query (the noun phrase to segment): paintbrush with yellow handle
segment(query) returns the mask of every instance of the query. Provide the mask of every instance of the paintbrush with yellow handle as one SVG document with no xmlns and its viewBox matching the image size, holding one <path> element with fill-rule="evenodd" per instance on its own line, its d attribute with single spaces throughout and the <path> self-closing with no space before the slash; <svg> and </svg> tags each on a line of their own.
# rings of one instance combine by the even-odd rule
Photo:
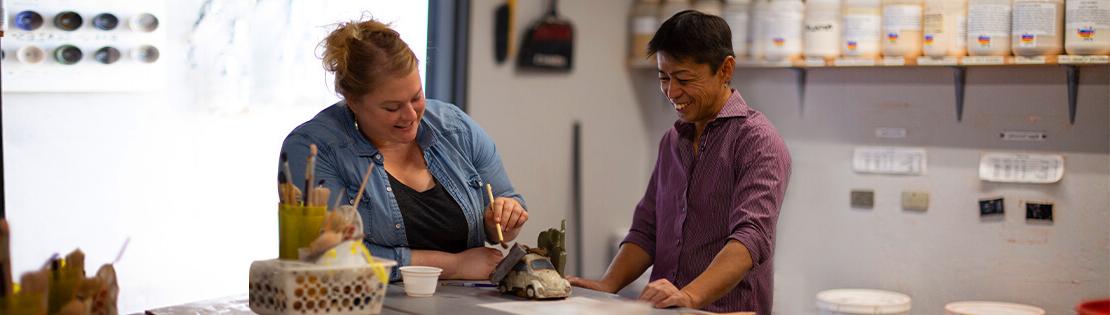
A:
<svg viewBox="0 0 1110 315">
<path fill-rule="evenodd" d="M 505 244 L 503 236 L 502 227 L 500 223 L 500 215 L 495 213 L 496 219 L 496 226 L 498 237 L 499 244 L 504 248 L 508 248 L 508 244 Z M 490 201 L 490 207 L 491 211 L 496 211 L 494 208 L 495 203 L 494 202 L 494 196 L 492 192 L 492 188 L 490 184 L 487 183 L 486 188 L 488 197 Z"/>
</svg>

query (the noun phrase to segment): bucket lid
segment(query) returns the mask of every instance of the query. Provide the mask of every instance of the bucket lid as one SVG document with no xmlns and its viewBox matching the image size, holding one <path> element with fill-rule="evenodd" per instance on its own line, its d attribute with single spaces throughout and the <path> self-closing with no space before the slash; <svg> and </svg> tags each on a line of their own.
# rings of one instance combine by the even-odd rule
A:
<svg viewBox="0 0 1110 315">
<path fill-rule="evenodd" d="M 817 305 L 819 309 L 852 314 L 888 314 L 908 312 L 911 307 L 911 298 L 907 295 L 895 292 L 869 289 L 833 289 L 817 293 Z"/>
<path fill-rule="evenodd" d="M 964 301 L 950 303 L 945 306 L 945 309 L 948 314 L 961 315 L 1044 315 L 1045 311 L 1040 308 L 1032 306 L 1020 304 L 1000 302 L 982 301 Z"/>
</svg>

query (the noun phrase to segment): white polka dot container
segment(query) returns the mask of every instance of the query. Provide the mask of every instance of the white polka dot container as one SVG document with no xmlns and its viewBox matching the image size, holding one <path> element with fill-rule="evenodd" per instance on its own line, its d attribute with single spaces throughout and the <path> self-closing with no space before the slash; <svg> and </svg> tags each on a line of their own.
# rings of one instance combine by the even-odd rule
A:
<svg viewBox="0 0 1110 315">
<path fill-rule="evenodd" d="M 396 264 L 395 261 L 374 257 L 374 263 L 357 265 L 346 264 L 332 265 L 324 265 L 277 259 L 258 261 L 251 264 L 249 282 L 249 306 L 252 311 L 261 314 L 380 314 L 388 283 L 388 274 Z"/>
</svg>

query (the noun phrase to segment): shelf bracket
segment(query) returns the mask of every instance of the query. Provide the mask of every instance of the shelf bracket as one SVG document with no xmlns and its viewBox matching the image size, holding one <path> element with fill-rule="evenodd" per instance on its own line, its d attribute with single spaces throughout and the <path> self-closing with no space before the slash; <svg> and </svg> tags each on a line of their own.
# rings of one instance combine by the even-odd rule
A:
<svg viewBox="0 0 1110 315">
<path fill-rule="evenodd" d="M 1078 97 L 1079 74 L 1080 75 L 1079 67 L 1075 65 L 1069 65 L 1065 67 L 1067 71 L 1067 87 L 1068 101 L 1069 121 L 1071 125 L 1075 125 Z"/>
<path fill-rule="evenodd" d="M 802 67 L 798 67 L 793 69 L 797 72 L 797 79 L 799 108 L 800 114 L 804 115 L 805 103 L 806 88 L 807 80 L 807 72 L 806 68 Z"/>
<path fill-rule="evenodd" d="M 958 67 L 953 67 L 954 73 L 955 106 L 956 108 L 957 121 L 961 123 L 964 109 L 964 102 L 966 79 L 966 67 Z"/>
</svg>

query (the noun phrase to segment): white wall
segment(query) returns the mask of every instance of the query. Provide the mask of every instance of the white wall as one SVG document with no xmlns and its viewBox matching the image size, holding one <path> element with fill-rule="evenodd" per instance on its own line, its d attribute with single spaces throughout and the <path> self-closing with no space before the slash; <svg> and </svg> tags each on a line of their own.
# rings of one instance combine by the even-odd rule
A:
<svg viewBox="0 0 1110 315">
<path fill-rule="evenodd" d="M 776 262 L 775 312 L 779 314 L 815 314 L 815 295 L 820 290 L 848 287 L 878 288 L 904 292 L 914 297 L 914 314 L 939 314 L 947 302 L 979 299 L 1020 302 L 1041 306 L 1051 314 L 1067 314 L 1080 300 L 1110 295 L 1110 162 L 1110 85 L 1107 67 L 1083 68 L 1077 124 L 1068 125 L 1064 69 L 1059 67 L 976 69 L 969 70 L 964 121 L 956 123 L 952 76 L 949 68 L 865 69 L 819 69 L 809 71 L 805 108 L 798 104 L 796 72 L 788 69 L 742 70 L 736 73 L 734 84 L 754 107 L 768 114 L 788 142 L 794 161 L 793 175 L 780 218 Z M 597 278 L 608 264 L 608 234 L 629 226 L 633 207 L 642 194 L 654 160 L 659 137 L 675 118 L 660 96 L 653 69 L 630 69 L 625 66 L 626 18 L 631 1 L 560 1 L 560 11 L 576 24 L 576 68 L 569 74 L 521 73 L 508 64 L 495 65 L 492 50 L 492 11 L 500 1 L 484 0 L 473 2 L 469 104 L 471 113 L 495 139 L 517 188 L 527 197 L 532 215 L 524 235 L 533 235 L 567 217 L 570 206 L 570 124 L 575 119 L 583 121 L 585 224 L 584 270 L 576 273 Z M 987 151 L 1064 153 L 1068 170 L 1062 182 L 1052 185 L 993 184 L 977 180 L 978 154 Z M 852 148 L 863 145 L 919 146 L 929 149 L 929 174 L 918 177 L 859 175 L 849 170 Z M 1019 200 L 1049 200 L 1056 203 L 1056 221 L 1051 225 L 1026 223 Z M 1002 220 L 980 220 L 977 210 L 978 198 L 1004 195 L 1007 213 Z M 924 213 L 901 210 L 899 197 L 902 190 L 925 190 L 931 193 L 930 208 Z M 998 133 L 1004 130 L 1045 130 L 1050 138 L 1044 143 L 999 142 Z M 850 209 L 847 198 L 851 189 L 874 189 L 877 204 L 873 210 Z M 515 23 L 518 32 L 542 12 L 541 3 L 521 2 Z M 900 127 L 909 131 L 906 139 L 884 140 L 873 137 L 876 127 Z"/>
<path fill-rule="evenodd" d="M 649 128 L 641 114 L 641 107 L 633 88 L 633 74 L 624 65 L 625 14 L 631 1 L 560 1 L 560 13 L 570 18 L 575 27 L 575 68 L 569 73 L 521 73 L 510 60 L 503 64 L 495 64 L 492 39 L 494 8 L 503 1 L 481 0 L 472 2 L 469 83 L 469 112 L 494 139 L 515 187 L 526 197 L 531 218 L 523 232 L 525 244 L 536 245 L 535 235 L 548 228 L 558 228 L 560 220 L 567 218 L 569 226 L 572 203 L 571 170 L 572 123 L 576 120 L 582 123 L 584 230 L 584 270 L 580 273 L 573 269 L 574 258 L 569 258 L 568 272 L 599 277 L 607 264 L 611 230 L 629 226 L 633 207 L 641 196 L 649 176 L 650 158 L 644 154 L 657 145 L 656 136 L 647 136 Z M 546 1 L 519 1 L 514 23 L 517 45 L 526 27 L 546 11 Z M 568 225 L 568 247 L 574 245 L 573 232 Z"/>
<path fill-rule="evenodd" d="M 169 37 L 160 62 L 166 62 L 168 87 L 163 91 L 128 94 L 44 94 L 4 93 L 4 136 L 7 215 L 13 230 L 13 272 L 18 274 L 38 267 L 50 254 L 80 248 L 87 254 L 86 266 L 93 273 L 100 264 L 112 261 L 125 239 L 131 237 L 130 247 L 117 266 L 121 288 L 119 307 L 123 313 L 139 312 L 150 308 L 245 293 L 250 261 L 276 257 L 275 183 L 278 152 L 285 134 L 337 99 L 316 55 L 316 46 L 333 22 L 358 19 L 366 9 L 381 20 L 392 21 L 419 56 L 424 56 L 427 2 L 361 1 L 193 1 L 167 1 L 168 14 L 161 21 Z"/>
<path fill-rule="evenodd" d="M 951 69 L 943 68 L 880 69 L 818 69 L 809 71 L 805 107 L 798 106 L 796 72 L 784 69 L 772 70 L 747 69 L 737 72 L 735 85 L 753 106 L 769 115 L 785 138 L 794 158 L 792 180 L 780 218 L 776 262 L 776 312 L 782 314 L 814 313 L 814 295 L 824 289 L 851 287 L 887 289 L 912 295 L 914 314 L 940 314 L 945 303 L 963 300 L 989 300 L 1017 302 L 1040 306 L 1050 314 L 1068 314 L 1082 300 L 1110 296 L 1110 237 L 1106 227 L 1110 220 L 1110 72 L 1106 66 L 1081 69 L 1082 79 L 1076 124 L 1068 124 L 1065 71 L 1062 67 L 976 68 L 968 70 L 964 122 L 956 121 Z M 1065 155 L 1067 171 L 1061 183 L 1045 185 L 988 183 L 978 180 L 977 169 L 980 153 L 994 151 L 1056 153 Z M 928 175 L 913 177 L 854 174 L 850 168 L 853 147 L 867 145 L 926 147 L 929 153 Z M 1054 224 L 1026 223 L 1020 200 L 1044 200 L 1056 203 Z M 932 194 L 927 212 L 901 211 L 900 196 L 902 190 L 924 190 Z M 977 199 L 992 196 L 1005 196 L 1006 213 L 1003 219 L 979 219 Z M 1001 142 L 999 132 L 1014 130 L 1043 131 L 1049 135 L 1046 142 Z M 874 189 L 877 202 L 872 210 L 850 209 L 848 197 L 852 189 Z M 877 139 L 873 132 L 880 127 L 907 128 L 906 139 Z"/>
</svg>

